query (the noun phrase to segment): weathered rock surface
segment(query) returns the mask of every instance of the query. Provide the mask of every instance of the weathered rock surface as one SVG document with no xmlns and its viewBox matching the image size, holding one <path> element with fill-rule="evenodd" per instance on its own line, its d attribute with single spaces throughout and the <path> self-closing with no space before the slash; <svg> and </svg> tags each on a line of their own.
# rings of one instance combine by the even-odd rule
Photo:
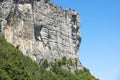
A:
<svg viewBox="0 0 120 80">
<path fill-rule="evenodd" d="M 45 59 L 49 60 L 47 61 L 49 62 L 53 62 L 57 60 L 61 60 L 64 57 L 68 58 L 66 59 L 71 59 L 73 64 L 74 65 L 70 66 L 69 67 L 72 73 L 73 72 L 77 69 L 82 69 L 82 65 L 81 65 L 79 60 L 78 51 L 81 40 L 80 31 L 79 33 L 80 27 L 80 18 L 79 14 L 75 11 L 68 9 L 69 10 L 64 10 L 60 7 L 59 7 L 47 0 L 34 1 L 33 3 L 29 3 L 29 1 L 26 1 L 19 4 L 15 4 L 12 0 L 11 1 L 1 2 L 0 5 L 0 17 L 2 28 L 2 35 L 4 35 L 8 42 L 12 43 L 15 46 L 19 47 L 19 48 L 23 53 L 25 55 L 29 56 L 40 64 Z M 68 69 L 68 66 L 64 65 L 61 68 Z"/>
</svg>

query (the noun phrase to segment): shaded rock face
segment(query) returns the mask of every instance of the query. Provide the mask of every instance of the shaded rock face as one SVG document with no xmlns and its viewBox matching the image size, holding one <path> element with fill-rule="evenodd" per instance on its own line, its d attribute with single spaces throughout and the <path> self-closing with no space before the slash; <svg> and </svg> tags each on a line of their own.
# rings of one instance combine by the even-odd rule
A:
<svg viewBox="0 0 120 80">
<path fill-rule="evenodd" d="M 54 61 L 63 59 L 63 57 L 66 57 L 66 59 L 71 59 L 73 65 L 71 66 L 67 66 L 65 65 L 61 66 L 62 68 L 67 69 L 71 70 L 71 72 L 73 72 L 78 69 L 82 69 L 82 67 L 80 63 L 78 53 L 79 45 L 81 41 L 81 38 L 79 30 L 80 28 L 80 17 L 78 13 L 72 10 L 64 10 L 60 7 L 59 7 L 52 3 L 48 0 L 38 0 L 40 1 L 35 1 L 32 3 L 16 4 L 15 5 L 13 1 L 9 1 L 0 3 L 0 17 L 2 28 L 2 35 L 4 35 L 8 42 L 12 43 L 13 45 L 18 47 L 23 53 L 25 55 L 29 56 L 34 60 L 41 64 L 44 59 L 48 60 L 48 62 L 54 62 Z"/>
</svg>

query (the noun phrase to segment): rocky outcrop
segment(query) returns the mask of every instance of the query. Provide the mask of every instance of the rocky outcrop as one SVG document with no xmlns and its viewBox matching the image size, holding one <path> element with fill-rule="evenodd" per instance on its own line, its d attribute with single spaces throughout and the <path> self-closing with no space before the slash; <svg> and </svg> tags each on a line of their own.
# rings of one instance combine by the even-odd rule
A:
<svg viewBox="0 0 120 80">
<path fill-rule="evenodd" d="M 78 69 L 82 69 L 82 65 L 80 63 L 78 53 L 79 46 L 81 41 L 80 31 L 80 17 L 78 13 L 77 12 L 70 9 L 66 10 L 63 10 L 61 7 L 57 6 L 53 3 L 52 3 L 48 0 L 41 0 L 32 2 L 26 1 L 25 1 L 15 4 L 15 2 L 11 0 L 12 1 L 8 1 L 0 3 L 0 16 L 2 28 L 1 27 L 2 32 L 2 36 L 3 34 L 7 40 L 7 41 L 11 43 L 22 51 L 24 55 L 30 56 L 32 59 L 36 61 L 40 64 L 44 61 L 42 60 L 46 60 L 49 62 L 54 62 L 57 60 L 61 60 L 65 57 L 68 61 L 69 59 L 72 61 L 72 65 L 63 65 L 61 66 L 62 68 L 71 70 L 71 72 L 73 72 Z"/>
</svg>

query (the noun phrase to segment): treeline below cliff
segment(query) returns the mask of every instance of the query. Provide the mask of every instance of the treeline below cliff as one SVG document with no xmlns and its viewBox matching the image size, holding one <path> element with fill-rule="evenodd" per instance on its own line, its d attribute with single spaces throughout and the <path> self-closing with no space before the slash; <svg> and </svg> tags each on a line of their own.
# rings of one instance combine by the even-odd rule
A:
<svg viewBox="0 0 120 80">
<path fill-rule="evenodd" d="M 23 55 L 17 48 L 17 47 L 15 48 L 14 46 L 7 42 L 3 36 L 0 36 L 0 80 L 99 80 L 97 79 L 93 76 L 90 73 L 88 69 L 84 68 L 84 70 L 76 71 L 74 74 L 70 72 L 60 68 L 59 66 L 54 63 L 51 70 L 45 70 L 46 66 L 48 66 L 47 61 L 46 61 L 41 65 L 39 65 L 28 57 Z"/>
</svg>

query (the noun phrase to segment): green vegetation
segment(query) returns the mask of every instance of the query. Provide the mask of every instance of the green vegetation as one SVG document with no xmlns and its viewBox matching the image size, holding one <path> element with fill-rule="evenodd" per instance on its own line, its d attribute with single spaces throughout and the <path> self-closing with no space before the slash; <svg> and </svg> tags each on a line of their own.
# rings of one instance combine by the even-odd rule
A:
<svg viewBox="0 0 120 80">
<path fill-rule="evenodd" d="M 25 56 L 17 49 L 12 45 L 9 43 L 7 43 L 7 42 L 3 36 L 0 36 L 0 80 L 97 80 L 99 79 L 95 79 L 86 68 L 83 69 L 85 70 L 76 71 L 75 74 L 70 73 L 70 72 L 60 68 L 58 64 L 59 63 L 52 63 L 51 70 L 51 71 L 46 70 L 45 67 L 46 69 L 49 65 L 47 60 L 44 61 L 42 65 L 43 66 L 39 66 L 36 62 L 32 61 L 29 57 Z M 67 62 L 65 58 L 64 57 L 62 64 L 65 63 L 70 63 L 71 65 L 71 62 Z"/>
<path fill-rule="evenodd" d="M 53 64 L 59 67 L 63 65 L 73 66 L 72 60 L 70 59 L 67 60 L 66 57 L 63 57 L 62 60 L 54 60 L 57 62 L 53 63 L 50 63 L 50 65 L 54 65 Z"/>
<path fill-rule="evenodd" d="M 47 68 L 49 67 L 49 64 L 47 60 L 45 59 L 41 65 L 42 67 Z"/>
<path fill-rule="evenodd" d="M 1 20 L 0 22 L 0 33 L 1 31 Z"/>
</svg>

